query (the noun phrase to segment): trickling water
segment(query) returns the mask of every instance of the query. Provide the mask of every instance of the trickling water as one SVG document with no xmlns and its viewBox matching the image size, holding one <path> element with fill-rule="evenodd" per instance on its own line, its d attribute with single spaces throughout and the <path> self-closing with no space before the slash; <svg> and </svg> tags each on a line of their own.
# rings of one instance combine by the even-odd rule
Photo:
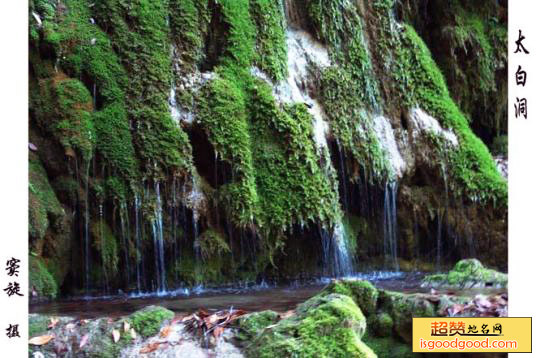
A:
<svg viewBox="0 0 536 358">
<path fill-rule="evenodd" d="M 130 273 L 129 250 L 128 250 L 130 239 L 129 230 L 128 215 L 128 211 L 125 203 L 123 201 L 120 205 L 120 214 L 121 236 L 122 244 L 126 269 L 127 287 L 129 286 L 130 280 Z"/>
<path fill-rule="evenodd" d="M 89 170 L 90 166 L 87 162 L 87 168 L 85 180 L 86 180 L 85 185 L 85 212 L 84 219 L 85 217 L 84 230 L 84 239 L 85 271 L 85 286 L 86 294 L 89 290 L 90 286 L 90 280 L 89 276 L 90 270 L 90 262 L 89 243 L 90 239 L 89 234 L 89 223 L 90 221 L 88 193 L 89 191 Z"/>
<path fill-rule="evenodd" d="M 323 258 L 324 274 L 325 276 L 334 277 L 347 277 L 352 276 L 355 272 L 354 265 L 354 261 L 349 252 L 346 234 L 342 223 L 337 223 L 331 233 L 327 230 L 325 228 L 319 227 L 322 245 Z"/>
<path fill-rule="evenodd" d="M 386 267 L 390 266 L 399 271 L 399 266 L 397 256 L 397 211 L 396 207 L 397 187 L 397 182 L 388 182 L 385 187 L 384 200 L 383 228 L 384 240 L 384 255 L 386 262 Z"/>
<path fill-rule="evenodd" d="M 155 217 L 152 223 L 153 235 L 153 239 L 155 255 L 155 265 L 157 272 L 158 293 L 164 293 L 166 290 L 166 277 L 164 257 L 164 243 L 163 230 L 162 207 L 162 203 L 160 193 L 160 187 L 159 182 L 156 182 L 155 185 L 156 205 L 155 210 Z"/>
<path fill-rule="evenodd" d="M 142 253 L 140 245 L 140 223 L 141 225 L 140 216 L 140 199 L 138 193 L 135 193 L 134 203 L 135 213 L 135 225 L 136 247 L 136 271 L 137 289 L 139 294 L 141 291 L 141 268 L 140 270 L 141 262 L 141 257 Z"/>
</svg>

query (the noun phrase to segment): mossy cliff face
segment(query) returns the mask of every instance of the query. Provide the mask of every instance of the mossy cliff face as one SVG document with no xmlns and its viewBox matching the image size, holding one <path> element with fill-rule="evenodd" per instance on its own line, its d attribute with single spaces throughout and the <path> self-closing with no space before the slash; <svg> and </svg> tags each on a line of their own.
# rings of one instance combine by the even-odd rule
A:
<svg viewBox="0 0 536 358">
<path fill-rule="evenodd" d="M 437 50 L 428 51 L 420 24 L 410 25 L 420 12 L 407 3 L 396 6 L 393 1 L 241 1 L 138 0 L 134 1 L 32 0 L 29 7 L 30 45 L 30 243 L 35 259 L 33 284 L 39 296 L 54 297 L 53 292 L 72 293 L 124 290 L 153 291 L 203 284 L 219 285 L 268 279 L 297 279 L 326 274 L 333 250 L 326 252 L 327 243 L 343 241 L 347 256 L 364 268 L 383 266 L 385 256 L 402 259 L 410 269 L 432 263 L 444 265 L 471 254 L 496 267 L 506 267 L 506 187 L 485 144 L 491 141 L 469 121 L 470 110 L 482 96 L 492 109 L 499 106 L 503 85 L 500 73 L 502 19 L 493 26 L 493 6 L 479 16 L 478 7 L 454 6 L 447 8 L 456 15 L 452 61 L 436 64 Z M 486 55 L 480 60 L 463 60 L 456 54 L 468 43 Z M 452 66 L 470 70 L 466 79 L 444 78 L 441 71 Z M 399 224 L 385 231 L 385 216 Z"/>
</svg>

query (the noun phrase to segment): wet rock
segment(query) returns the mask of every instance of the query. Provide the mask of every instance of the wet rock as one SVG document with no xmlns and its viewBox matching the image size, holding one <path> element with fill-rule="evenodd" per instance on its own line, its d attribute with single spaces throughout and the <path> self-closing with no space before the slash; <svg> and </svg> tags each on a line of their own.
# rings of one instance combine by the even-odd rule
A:
<svg viewBox="0 0 536 358">
<path fill-rule="evenodd" d="M 466 259 L 458 262 L 452 270 L 445 274 L 439 274 L 429 275 L 424 278 L 421 287 L 431 287 L 436 288 L 440 287 L 447 288 L 459 288 L 457 289 L 490 287 L 497 288 L 507 288 L 508 278 L 506 274 L 490 269 L 484 267 L 481 262 L 476 259 Z"/>
<path fill-rule="evenodd" d="M 276 324 L 266 327 L 253 341 L 247 348 L 247 355 L 251 357 L 284 357 L 288 356 L 311 357 L 376 357 L 373 351 L 361 341 L 366 329 L 366 323 L 365 318 L 360 309 L 350 297 L 335 293 L 325 295 L 318 295 L 299 305 L 296 311 L 296 315 L 282 320 Z"/>
<path fill-rule="evenodd" d="M 378 295 L 378 291 L 370 281 L 358 280 L 353 281 L 347 280 L 335 280 L 328 285 L 322 292 L 324 294 L 337 293 L 349 296 L 353 299 L 362 311 L 367 317 L 372 314 L 375 313 L 377 304 Z"/>
</svg>

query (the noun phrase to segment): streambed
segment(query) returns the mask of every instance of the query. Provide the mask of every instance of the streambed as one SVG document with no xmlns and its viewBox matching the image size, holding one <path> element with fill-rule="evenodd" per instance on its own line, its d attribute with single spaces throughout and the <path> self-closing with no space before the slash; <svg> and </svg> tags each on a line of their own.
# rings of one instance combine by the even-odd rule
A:
<svg viewBox="0 0 536 358">
<path fill-rule="evenodd" d="M 326 278 L 306 283 L 280 286 L 273 286 L 263 285 L 246 288 L 195 289 L 190 291 L 178 291 L 170 292 L 166 295 L 147 294 L 141 295 L 123 295 L 100 297 L 90 297 L 65 299 L 53 302 L 34 304 L 30 305 L 30 313 L 35 313 L 82 318 L 117 317 L 127 315 L 149 305 L 156 305 L 165 307 L 179 314 L 189 314 L 201 308 L 208 310 L 217 310 L 233 308 L 253 312 L 265 310 L 273 310 L 279 312 L 283 312 L 293 309 L 298 305 L 318 293 L 331 279 Z M 431 289 L 421 288 L 419 283 L 424 274 L 418 273 L 388 272 L 376 272 L 356 276 L 355 279 L 368 279 L 378 288 L 407 293 L 420 292 L 429 292 Z M 480 293 L 487 294 L 500 293 L 505 290 L 484 288 L 484 289 L 448 290 L 450 294 L 473 296 Z"/>
</svg>

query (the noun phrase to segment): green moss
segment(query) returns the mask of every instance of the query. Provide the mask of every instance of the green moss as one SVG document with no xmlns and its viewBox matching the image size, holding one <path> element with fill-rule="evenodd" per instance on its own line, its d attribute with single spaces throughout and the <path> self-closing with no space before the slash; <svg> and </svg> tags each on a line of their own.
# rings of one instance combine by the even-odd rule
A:
<svg viewBox="0 0 536 358">
<path fill-rule="evenodd" d="M 356 303 L 367 317 L 375 313 L 379 294 L 377 289 L 369 281 L 355 280 L 357 281 L 336 280 L 331 283 L 323 290 L 321 294 L 324 295 L 332 293 L 338 293 L 352 297 Z"/>
<path fill-rule="evenodd" d="M 411 343 L 412 321 L 412 317 L 434 317 L 436 314 L 434 306 L 424 297 L 418 294 L 406 294 L 390 291 L 380 290 L 379 293 L 378 303 L 382 310 L 390 315 L 392 319 L 395 332 L 407 343 Z"/>
<path fill-rule="evenodd" d="M 307 357 L 377 357 L 360 339 L 364 335 L 366 324 L 364 316 L 350 297 L 337 294 L 332 294 L 325 296 L 316 296 L 298 306 L 295 316 L 290 317 L 281 321 L 257 337 L 247 349 L 248 356 L 261 357 L 288 356 Z"/>
<path fill-rule="evenodd" d="M 230 253 L 230 249 L 227 243 L 225 238 L 222 233 L 212 229 L 208 229 L 202 233 L 198 239 L 199 240 L 202 254 L 207 259 L 214 256 L 220 256 L 225 254 Z"/>
<path fill-rule="evenodd" d="M 42 239 L 51 223 L 64 216 L 65 212 L 57 198 L 55 193 L 48 180 L 47 174 L 38 157 L 31 153 L 29 161 L 29 233 L 31 238 Z"/>
<path fill-rule="evenodd" d="M 94 11 L 100 22 L 101 27 L 105 28 L 128 75 L 128 85 L 125 89 L 126 101 L 124 108 L 128 108 L 129 118 L 136 130 L 135 145 L 145 172 L 152 176 L 161 176 L 166 169 L 173 172 L 190 170 L 191 162 L 191 149 L 186 133 L 172 121 L 168 106 L 168 98 L 171 79 L 171 62 L 169 42 L 170 30 L 167 20 L 170 9 L 167 1 L 154 1 L 144 0 L 129 4 L 116 0 L 106 0 L 95 5 Z M 121 109 L 116 108 L 115 115 Z"/>
<path fill-rule="evenodd" d="M 367 334 L 363 338 L 363 342 L 369 346 L 376 354 L 379 357 L 402 358 L 412 358 L 420 355 L 417 353 L 413 353 L 412 349 L 410 345 L 402 343 L 391 337 L 381 338 L 375 337 L 371 335 Z"/>
<path fill-rule="evenodd" d="M 414 100 L 429 113 L 440 121 L 443 127 L 452 128 L 458 137 L 459 147 L 449 152 L 455 179 L 459 182 L 457 195 L 467 194 L 475 200 L 480 200 L 484 202 L 491 200 L 498 205 L 506 205 L 507 195 L 507 188 L 506 181 L 501 177 L 487 148 L 482 142 L 471 130 L 466 119 L 451 98 L 445 83 L 443 76 L 431 56 L 429 50 L 411 26 L 405 27 L 403 44 L 412 50 L 411 55 L 411 62 L 413 67 L 414 83 L 418 84 L 414 92 Z"/>
<path fill-rule="evenodd" d="M 506 287 L 508 280 L 507 274 L 501 273 L 491 269 L 486 268 L 476 259 L 466 259 L 458 262 L 451 271 L 446 274 L 436 274 L 426 276 L 423 280 L 423 285 L 431 287 L 447 287 L 458 288 L 481 287 L 491 286 L 494 287 Z"/>
<path fill-rule="evenodd" d="M 29 329 L 28 334 L 30 338 L 36 336 L 41 335 L 46 333 L 49 325 L 50 321 L 49 317 L 37 314 L 30 314 L 29 317 Z"/>
<path fill-rule="evenodd" d="M 108 224 L 103 219 L 99 219 L 91 223 L 91 233 L 93 240 L 93 244 L 100 254 L 100 258 L 102 262 L 104 273 L 107 279 L 118 274 L 119 253 L 118 242 Z"/>
<path fill-rule="evenodd" d="M 149 306 L 130 315 L 129 318 L 135 331 L 140 334 L 144 337 L 148 337 L 156 335 L 160 330 L 161 327 L 166 320 L 170 320 L 174 317 L 174 313 L 171 311 L 162 307 L 156 306 Z"/>
<path fill-rule="evenodd" d="M 279 1 L 261 0 L 253 0 L 251 3 L 251 15 L 255 23 L 257 32 L 256 36 L 257 42 L 256 46 L 257 56 L 255 60 L 255 64 L 277 82 L 287 77 L 287 49 L 285 35 L 285 23 L 283 9 Z"/>
<path fill-rule="evenodd" d="M 390 315 L 384 312 L 380 312 L 377 314 L 373 315 L 369 318 L 367 322 L 369 326 L 371 331 L 374 332 L 374 335 L 380 337 L 387 337 L 392 335 L 393 325 L 393 320 Z M 375 350 L 376 354 L 378 352 Z"/>
<path fill-rule="evenodd" d="M 30 256 L 29 259 L 29 284 L 31 288 L 37 292 L 38 297 L 42 298 L 51 299 L 55 299 L 58 294 L 58 284 L 41 259 L 36 257 Z"/>
<path fill-rule="evenodd" d="M 184 0 L 170 0 L 169 3 L 171 36 L 177 49 L 177 53 L 181 59 L 181 71 L 192 71 L 203 59 L 204 53 L 204 36 L 206 35 L 208 24 L 210 20 L 210 14 L 208 10 L 208 1 Z"/>
<path fill-rule="evenodd" d="M 238 335 L 239 340 L 248 341 L 254 338 L 258 335 L 261 334 L 264 329 L 269 326 L 276 323 L 279 319 L 279 315 L 275 311 L 269 310 L 265 310 L 267 311 L 256 312 L 248 314 L 239 318 L 237 324 L 240 328 Z"/>
</svg>

